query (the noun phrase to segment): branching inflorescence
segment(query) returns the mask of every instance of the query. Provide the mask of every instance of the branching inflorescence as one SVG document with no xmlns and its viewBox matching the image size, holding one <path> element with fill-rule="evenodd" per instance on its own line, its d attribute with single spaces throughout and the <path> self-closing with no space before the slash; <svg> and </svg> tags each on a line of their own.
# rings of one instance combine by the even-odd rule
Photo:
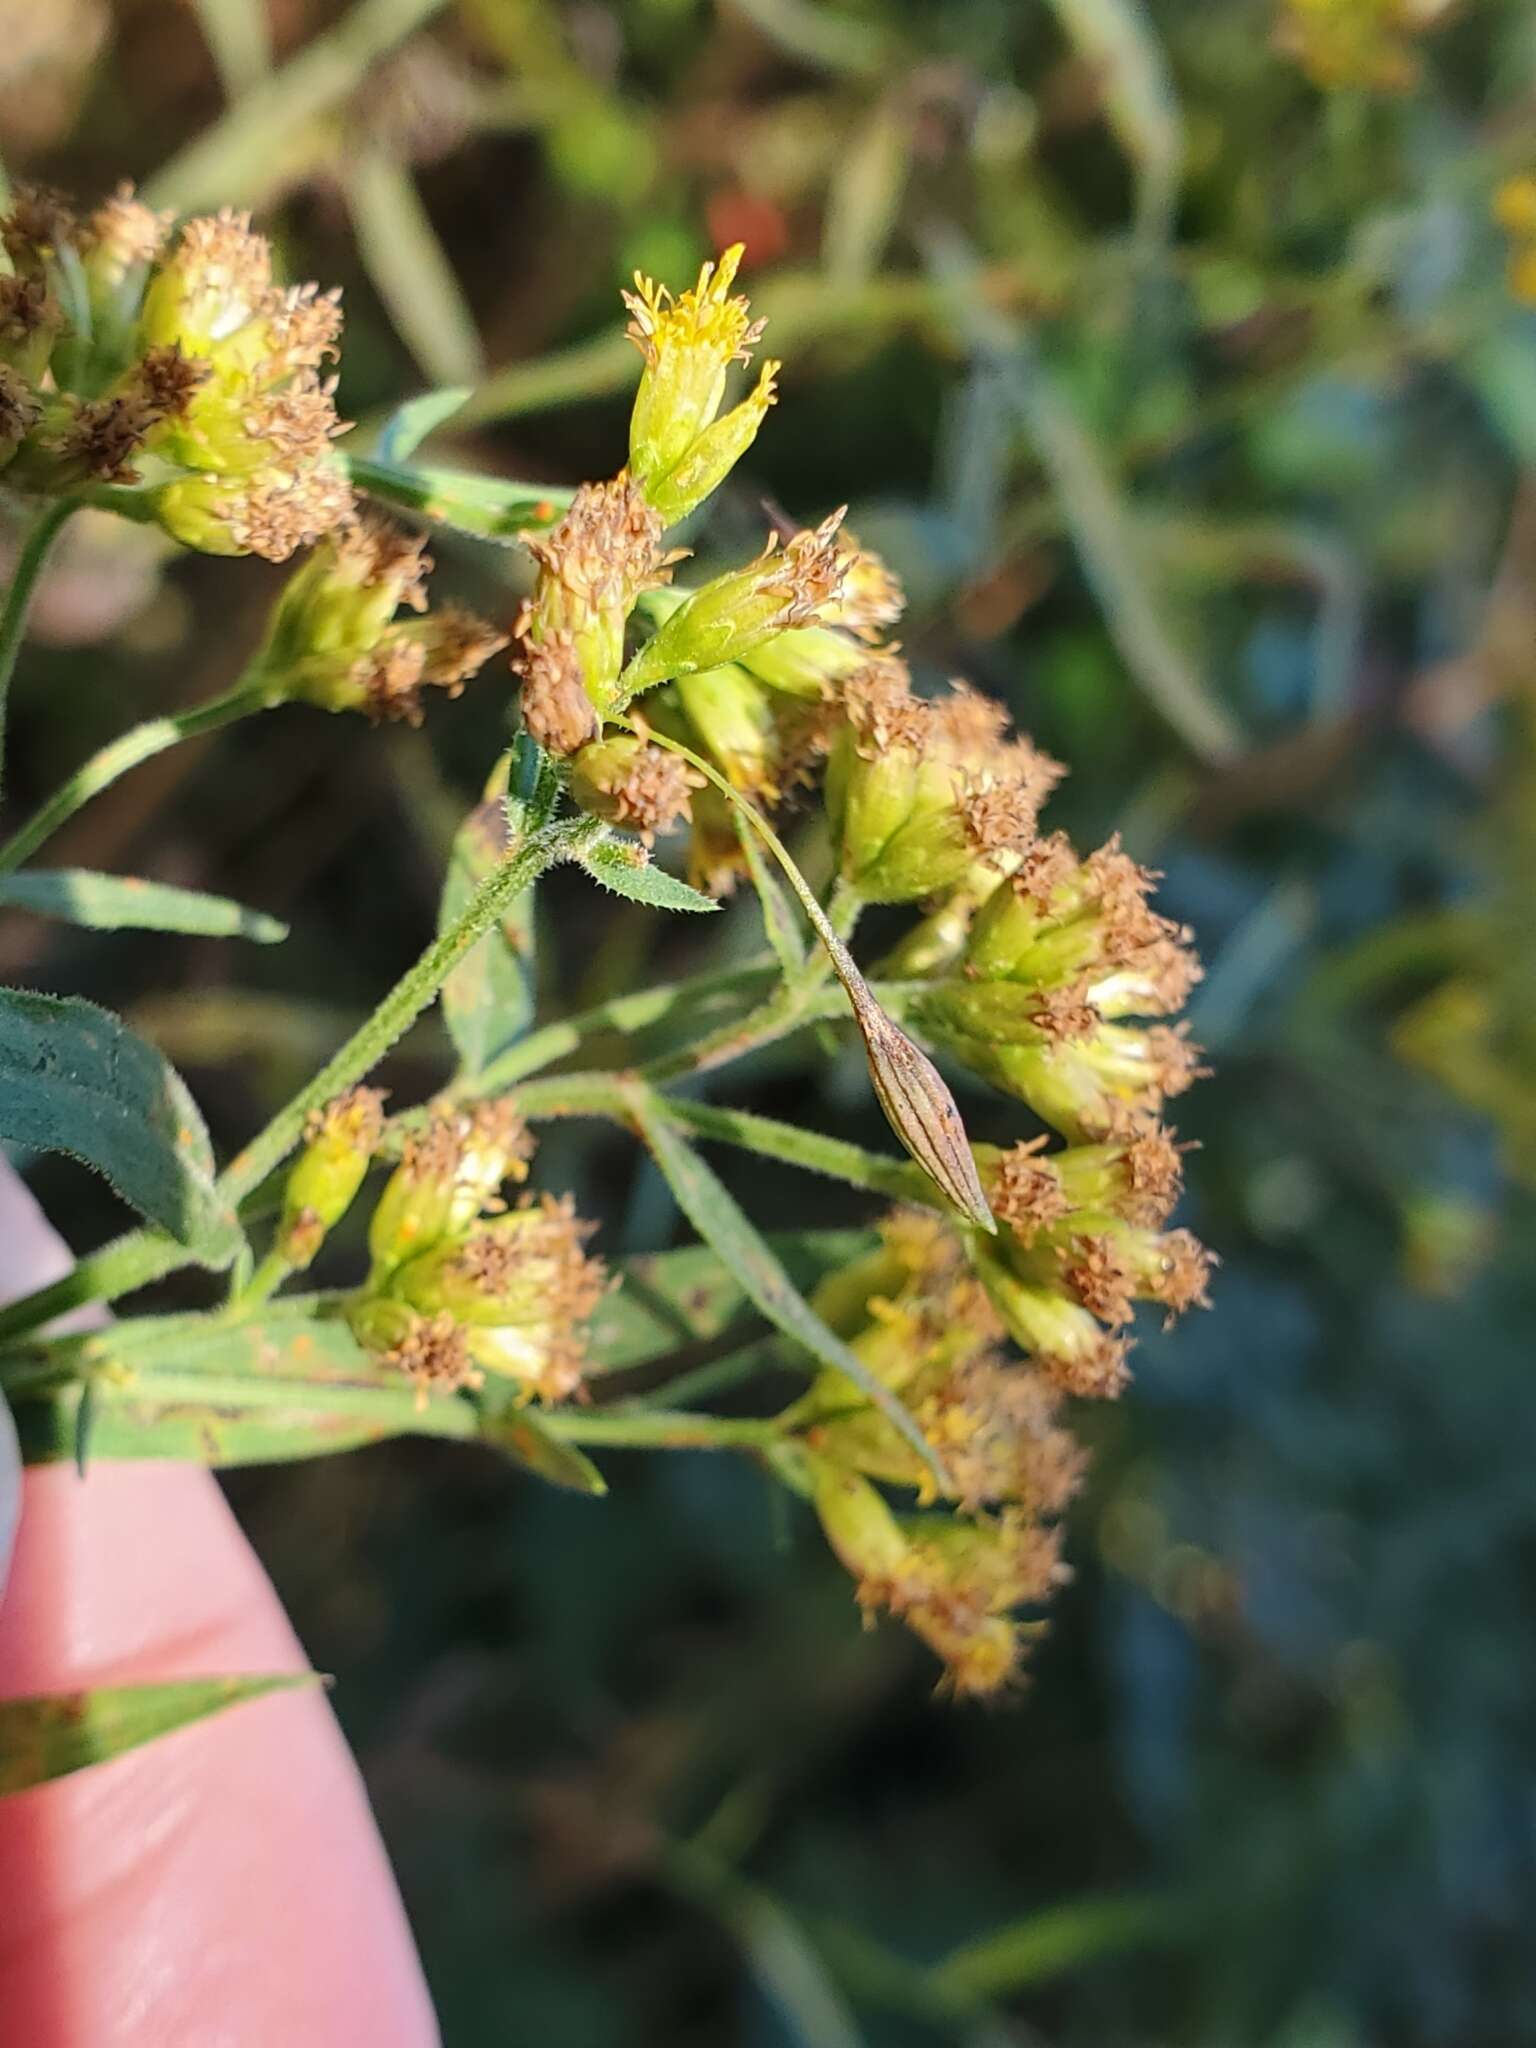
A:
<svg viewBox="0 0 1536 2048">
<path fill-rule="evenodd" d="M 957 1692 L 990 1694 L 1017 1673 L 1036 1609 L 1063 1577 L 1061 1520 L 1085 1466 L 1063 1404 L 1121 1392 L 1138 1303 L 1174 1316 L 1205 1302 L 1210 1257 L 1170 1219 L 1181 1189 L 1181 1148 L 1161 1116 L 1200 1071 L 1177 1017 L 1199 973 L 1187 931 L 1151 908 L 1153 878 L 1114 841 L 1083 857 L 1039 817 L 1063 771 L 964 682 L 926 695 L 889 637 L 903 609 L 898 582 L 832 515 L 805 531 L 771 531 L 753 561 L 689 588 L 670 537 L 748 450 L 777 394 L 773 361 L 735 407 L 723 410 L 731 366 L 747 363 L 763 328 L 733 289 L 741 250 L 730 249 L 678 298 L 643 277 L 625 297 L 642 366 L 625 469 L 577 490 L 562 518 L 527 537 L 533 580 L 511 631 L 522 733 L 505 856 L 523 881 L 565 858 L 639 894 L 656 839 L 685 830 L 690 881 L 717 898 L 779 860 L 827 950 L 756 981 L 757 1006 L 679 1045 L 657 1065 L 531 1078 L 585 1039 L 579 1020 L 463 1068 L 443 1096 L 391 1122 L 363 1075 L 478 941 L 503 943 L 495 873 L 389 1000 L 326 1070 L 340 1093 L 282 1114 L 221 1183 L 237 1198 L 304 1132 L 268 1254 L 237 1281 L 229 1317 L 259 1317 L 273 1292 L 309 1267 L 382 1157 L 392 1163 L 368 1224 L 368 1276 L 340 1300 L 313 1298 L 358 1347 L 362 1370 L 409 1394 L 411 1415 L 517 1412 L 561 1441 L 743 1445 L 812 1505 L 864 1608 L 899 1616 L 936 1652 Z M 425 610 L 423 542 L 355 505 L 324 367 L 341 329 L 335 296 L 274 285 L 267 247 L 240 216 L 168 225 L 124 192 L 81 225 L 46 196 L 24 198 L 4 228 L 14 270 L 0 294 L 0 450 L 14 488 L 114 505 L 199 549 L 283 558 L 310 544 L 239 687 L 244 709 L 285 701 L 415 720 L 426 684 L 456 692 L 504 639 L 465 612 Z M 719 1262 L 789 1342 L 775 1360 L 813 1373 L 806 1392 L 762 1418 L 664 1415 L 622 1400 L 583 1408 L 610 1281 L 567 1197 L 528 1190 L 534 1118 L 567 1112 L 607 1114 L 645 1137 Z M 802 1300 L 686 1141 L 686 1110 L 661 1085 L 830 1016 L 828 968 L 853 997 L 881 1101 L 916 1163 L 907 1166 L 762 1120 L 714 1110 L 710 1134 L 907 1198 Z M 944 1083 L 894 1021 L 1022 1105 L 1031 1125 L 1011 1148 L 967 1145 Z M 789 859 L 769 820 L 818 794 L 833 857 L 832 924 Z M 871 993 L 845 949 L 864 903 L 912 912 Z M 102 1293 L 161 1269 L 121 1252 Z"/>
</svg>

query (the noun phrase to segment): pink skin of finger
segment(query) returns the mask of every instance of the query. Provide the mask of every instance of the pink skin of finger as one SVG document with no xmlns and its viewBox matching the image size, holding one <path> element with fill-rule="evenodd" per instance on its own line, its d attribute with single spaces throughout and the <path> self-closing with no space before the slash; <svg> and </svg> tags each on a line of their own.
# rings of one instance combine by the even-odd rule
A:
<svg viewBox="0 0 1536 2048">
<path fill-rule="evenodd" d="M 358 1772 L 319 1688 L 257 1700 L 70 1777 L 0 1800 L 0 2039 L 31 2048 L 433 2048 L 439 2037 L 411 1935 Z M 28 1471 L 12 1573 L 0 1605 L 0 1698 L 199 1676 L 303 1670 L 308 1662 L 266 1577 L 209 1473 L 185 1465 L 98 1462 L 84 1480 L 65 1464 Z M 30 1196 L 0 1160 L 0 1299 L 48 1281 L 70 1263 Z"/>
</svg>

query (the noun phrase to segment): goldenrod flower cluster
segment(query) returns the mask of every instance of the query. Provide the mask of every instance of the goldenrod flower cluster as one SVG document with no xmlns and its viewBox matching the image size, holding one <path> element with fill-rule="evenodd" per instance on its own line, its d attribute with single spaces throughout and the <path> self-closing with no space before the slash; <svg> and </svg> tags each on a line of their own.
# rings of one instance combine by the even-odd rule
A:
<svg viewBox="0 0 1536 2048">
<path fill-rule="evenodd" d="M 254 553 L 282 561 L 349 514 L 352 492 L 330 446 L 340 429 L 324 364 L 335 354 L 342 320 L 336 294 L 274 284 L 269 246 L 239 213 L 192 219 L 171 238 L 169 218 L 143 206 L 126 186 L 83 221 L 52 193 L 23 191 L 0 227 L 12 271 L 0 279 L 0 455 L 8 488 L 52 495 L 99 486 L 135 486 L 134 509 L 188 546 L 217 554 Z"/>
<path fill-rule="evenodd" d="M 534 1145 L 512 1103 L 500 1100 L 463 1109 L 439 1103 L 405 1142 L 404 1154 L 380 1194 L 369 1223 L 370 1272 L 345 1307 L 357 1341 L 385 1367 L 410 1379 L 422 1404 L 430 1394 L 479 1387 L 488 1371 L 513 1382 L 525 1397 L 558 1402 L 581 1385 L 587 1320 L 607 1289 L 604 1267 L 583 1249 L 591 1228 L 577 1217 L 569 1197 L 523 1195 L 510 1207 L 502 1196 L 505 1184 L 525 1181 Z M 373 1090 L 355 1089 L 315 1117 L 288 1181 L 276 1245 L 288 1266 L 306 1266 L 358 1192 L 383 1133 L 382 1098 Z"/>
<path fill-rule="evenodd" d="M 679 741 L 743 797 L 769 812 L 824 771 L 824 806 L 842 898 L 919 912 L 882 971 L 905 982 L 903 1018 L 922 1037 L 1023 1103 L 1062 1143 L 1038 1134 L 1009 1149 L 972 1148 L 997 1229 L 905 1216 L 886 1224 L 881 1253 L 824 1286 L 816 1305 L 878 1381 L 908 1408 L 947 1481 L 941 1495 L 929 1466 L 879 1406 L 831 1370 L 781 1420 L 793 1466 L 867 1606 L 898 1614 L 938 1652 L 958 1690 L 990 1691 L 1017 1669 L 1024 1636 L 1012 1610 L 1042 1601 L 1060 1574 L 1057 1520 L 1080 1474 L 1081 1457 L 1056 1415 L 1066 1396 L 1113 1397 L 1125 1383 L 1129 1324 L 1143 1301 L 1174 1315 L 1205 1301 L 1211 1259 L 1189 1232 L 1167 1228 L 1180 1188 L 1180 1150 L 1160 1115 L 1199 1073 L 1199 1055 L 1176 1020 L 1200 974 L 1187 931 L 1151 908 L 1154 879 L 1113 840 L 1085 857 L 1038 819 L 1063 769 L 1010 727 L 1002 707 L 958 681 L 937 697 L 921 695 L 889 634 L 903 607 L 896 579 L 845 534 L 839 512 L 814 530 L 773 538 L 759 560 L 689 593 L 675 587 L 663 532 L 697 479 L 713 488 L 758 425 L 752 401 L 716 422 L 726 370 L 759 335 L 744 302 L 723 296 L 736 268 L 733 251 L 674 306 L 651 285 L 631 304 L 646 362 L 626 473 L 581 495 L 564 528 L 535 545 L 540 577 L 519 628 L 525 721 L 568 762 L 568 786 L 581 804 L 648 837 L 686 820 L 693 879 L 723 894 L 743 862 L 734 807 L 656 742 Z M 626 662 L 625 621 L 643 594 L 650 635 Z M 913 1515 L 892 1506 L 887 1488 L 916 1493 Z M 628 711 L 627 730 L 604 730 L 604 719 Z M 1006 1361 L 1005 1336 L 1027 1355 Z"/>
<path fill-rule="evenodd" d="M 1314 83 L 1325 90 L 1358 89 L 1386 94 L 1410 92 L 1419 80 L 1421 62 L 1415 39 L 1436 26 L 1449 11 L 1455 0 L 1284 0 L 1275 39 L 1280 48 L 1295 58 Z"/>
<path fill-rule="evenodd" d="M 320 543 L 285 591 L 247 681 L 254 696 L 416 721 L 423 687 L 458 688 L 507 639 L 459 608 L 399 623 L 397 609 L 426 612 L 423 543 L 360 508 L 332 444 L 340 431 L 327 364 L 339 352 L 340 293 L 274 283 L 271 247 L 240 212 L 190 219 L 177 231 L 124 187 L 83 220 L 55 193 L 23 189 L 0 224 L 10 274 L 0 275 L 0 476 L 10 491 L 102 502 L 202 552 L 285 560 L 302 546 Z"/>
<path fill-rule="evenodd" d="M 956 1499 L 944 1512 L 898 1513 L 878 1488 L 911 1489 L 920 1508 L 931 1509 L 936 1497 L 931 1471 L 886 1415 L 837 1372 L 827 1371 L 781 1420 L 801 1452 L 813 1501 L 833 1548 L 856 1579 L 861 1606 L 897 1615 L 937 1653 L 956 1692 L 975 1695 L 995 1690 L 1017 1673 L 1028 1633 L 1012 1610 L 1044 1602 L 1061 1578 L 1059 1516 L 1079 1486 L 1083 1452 L 1058 1420 L 1059 1395 L 1045 1375 L 1003 1355 L 1003 1327 L 968 1266 L 959 1238 L 935 1217 L 899 1211 L 882 1225 L 880 1250 L 822 1284 L 815 1305 L 877 1379 L 905 1403 L 944 1465 Z"/>
</svg>

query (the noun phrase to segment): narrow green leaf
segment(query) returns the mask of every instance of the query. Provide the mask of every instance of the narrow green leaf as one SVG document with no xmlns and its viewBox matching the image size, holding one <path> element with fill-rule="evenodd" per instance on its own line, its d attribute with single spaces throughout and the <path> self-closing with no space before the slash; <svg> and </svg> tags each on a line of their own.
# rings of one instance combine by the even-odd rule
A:
<svg viewBox="0 0 1536 2048">
<path fill-rule="evenodd" d="M 649 1363 L 687 1347 L 714 1342 L 755 1311 L 755 1302 L 742 1282 L 709 1244 L 695 1244 L 664 1253 L 633 1257 L 621 1262 L 621 1285 L 603 1299 L 589 1326 L 588 1373 L 616 1373 Z M 797 1289 L 807 1293 L 825 1275 L 867 1252 L 876 1240 L 865 1230 L 776 1234 L 765 1241 Z"/>
<path fill-rule="evenodd" d="M 318 1673 L 304 1672 L 254 1676 L 210 1677 L 0 1701 L 0 1795 L 24 1791 L 106 1761 L 244 1702 L 319 1682 Z"/>
<path fill-rule="evenodd" d="M 950 1203 L 968 1220 L 990 1233 L 997 1228 L 978 1178 L 960 1114 L 946 1083 L 926 1056 L 883 1011 L 808 883 L 768 821 L 738 793 L 710 762 L 669 736 L 653 731 L 652 741 L 688 760 L 730 802 L 740 831 L 752 831 L 771 852 L 815 931 L 848 998 L 863 1037 L 877 1097 L 894 1133 Z"/>
<path fill-rule="evenodd" d="M 663 910 L 687 912 L 714 912 L 721 906 L 715 901 L 652 863 L 642 846 L 631 840 L 598 842 L 582 858 L 582 865 L 601 885 L 634 902 Z"/>
<path fill-rule="evenodd" d="M 783 1266 L 707 1163 L 680 1137 L 658 1110 L 653 1092 L 641 1083 L 624 1083 L 623 1093 L 636 1127 L 669 1184 L 684 1215 L 736 1276 L 745 1294 L 769 1321 L 820 1361 L 845 1375 L 881 1410 L 924 1459 L 945 1491 L 949 1484 L 939 1460 L 908 1410 L 824 1323 L 794 1285 Z"/>
<path fill-rule="evenodd" d="M 1133 1893 L 1101 1893 L 1050 1906 L 964 1945 L 935 1967 L 934 1980 L 945 1992 L 972 2000 L 1003 1998 L 1091 1963 L 1103 1956 L 1176 1941 L 1193 1923 L 1189 1899 Z"/>
<path fill-rule="evenodd" d="M 605 1496 L 608 1486 L 595 1464 L 578 1447 L 553 1436 L 533 1407 L 514 1405 L 511 1401 L 488 1403 L 482 1398 L 480 1418 L 480 1439 L 500 1450 L 525 1469 L 551 1484 L 593 1497 Z"/>
<path fill-rule="evenodd" d="M 441 997 L 443 1015 L 466 1078 L 475 1076 L 524 1034 L 533 1017 L 534 895 L 530 888 L 448 976 Z M 439 909 L 438 931 L 447 930 L 460 916 L 479 885 L 505 858 L 508 845 L 508 823 L 505 796 L 505 763 L 494 776 L 481 803 L 469 813 L 454 839 Z"/>
<path fill-rule="evenodd" d="M 350 456 L 345 463 L 355 487 L 367 495 L 413 513 L 428 522 L 479 538 L 514 545 L 530 532 L 542 530 L 558 522 L 569 502 L 571 491 L 555 487 L 548 489 L 450 469 L 403 467 L 380 458 Z"/>
<path fill-rule="evenodd" d="M 123 877 L 82 869 L 30 870 L 0 878 L 0 906 L 99 930 L 138 929 L 221 937 L 240 937 L 266 944 L 279 943 L 288 936 L 288 927 L 279 920 L 223 897 L 132 877 Z"/>
<path fill-rule="evenodd" d="M 206 1265 L 227 1266 L 241 1243 L 234 1211 L 215 1188 L 211 1146 L 200 1114 L 182 1080 L 158 1053 L 108 1012 L 82 1000 L 0 989 L 0 1138 L 74 1157 L 106 1178 L 125 1199 Z"/>
<path fill-rule="evenodd" d="M 469 387 L 451 386 L 430 391 L 402 403 L 391 412 L 378 434 L 374 449 L 375 459 L 380 463 L 397 467 L 407 464 L 423 441 L 457 412 L 469 395 Z"/>
</svg>

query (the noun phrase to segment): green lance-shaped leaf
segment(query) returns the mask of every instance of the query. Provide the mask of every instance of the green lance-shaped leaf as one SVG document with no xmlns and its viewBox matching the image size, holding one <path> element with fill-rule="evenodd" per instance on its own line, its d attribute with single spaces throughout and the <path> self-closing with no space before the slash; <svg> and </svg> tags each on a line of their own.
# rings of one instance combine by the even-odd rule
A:
<svg viewBox="0 0 1536 2048">
<path fill-rule="evenodd" d="M 653 864 L 637 841 L 602 841 L 583 854 L 581 864 L 600 885 L 636 903 L 664 910 L 684 912 L 712 912 L 719 909 L 719 903 Z"/>
<path fill-rule="evenodd" d="M 443 1016 L 466 1077 L 475 1076 L 526 1032 L 533 1015 L 534 898 L 532 888 L 521 896 L 448 976 L 441 997 Z M 505 857 L 508 843 L 508 813 L 505 799 L 506 765 L 494 774 L 483 801 L 470 812 L 454 838 L 440 904 L 439 931 L 447 930 L 463 912 L 477 888 Z"/>
<path fill-rule="evenodd" d="M 598 1468 L 581 1450 L 551 1433 L 535 1408 L 508 1400 L 494 1403 L 481 1399 L 481 1439 L 506 1454 L 512 1460 L 548 1483 L 593 1497 L 605 1496 L 608 1487 Z"/>
<path fill-rule="evenodd" d="M 0 1701 L 0 1795 L 20 1792 L 101 1763 L 238 1705 L 272 1694 L 318 1683 L 318 1674 L 304 1672 L 269 1675 L 220 1676 L 83 1691 Z"/>
<path fill-rule="evenodd" d="M 475 473 L 435 467 L 410 467 L 373 457 L 354 456 L 346 461 L 352 483 L 364 494 L 414 514 L 433 525 L 442 526 L 477 538 L 512 545 L 529 533 L 557 524 L 570 500 L 570 491 L 504 481 Z"/>
<path fill-rule="evenodd" d="M 588 1328 L 587 1369 L 589 1376 L 631 1370 L 688 1348 L 716 1342 L 750 1316 L 756 1324 L 756 1300 L 742 1280 L 710 1244 L 696 1244 L 659 1254 L 636 1256 L 621 1262 L 619 1287 L 607 1295 L 594 1314 Z M 826 1275 L 869 1251 L 877 1240 L 865 1230 L 773 1234 L 764 1241 L 794 1287 L 806 1294 Z"/>
<path fill-rule="evenodd" d="M 744 1294 L 769 1321 L 821 1362 L 846 1375 L 887 1417 L 920 1454 L 946 1492 L 949 1482 L 935 1453 L 908 1410 L 827 1327 L 792 1282 L 787 1272 L 714 1172 L 660 1114 L 654 1092 L 640 1082 L 622 1083 L 623 1098 L 635 1125 L 672 1190 L 684 1215 L 739 1280 Z"/>
<path fill-rule="evenodd" d="M 215 1188 L 211 1145 L 202 1118 L 183 1082 L 162 1056 L 109 1013 L 83 1000 L 0 989 L 0 1136 L 14 1143 L 73 1156 L 105 1177 L 127 1201 L 205 1264 L 220 1268 L 233 1258 L 242 1238 L 233 1210 Z"/>
<path fill-rule="evenodd" d="M 277 919 L 226 898 L 134 877 L 123 877 L 82 869 L 30 870 L 0 878 L 0 907 L 11 908 L 97 930 L 139 929 L 217 937 L 239 937 L 265 944 L 279 943 L 288 936 L 288 927 Z"/>
<path fill-rule="evenodd" d="M 432 390 L 402 403 L 389 414 L 376 438 L 373 459 L 382 464 L 398 468 L 406 465 L 424 440 L 458 411 L 470 394 L 470 388 L 455 386 Z"/>
<path fill-rule="evenodd" d="M 850 1003 L 864 1042 L 876 1095 L 896 1136 L 945 1197 L 968 1221 L 991 1233 L 996 1229 L 953 1096 L 934 1065 L 878 1005 L 852 957 L 776 832 L 708 761 L 684 745 L 658 732 L 651 732 L 653 742 L 687 759 L 730 802 L 742 831 L 753 831 L 774 857 L 826 951 Z"/>
</svg>

